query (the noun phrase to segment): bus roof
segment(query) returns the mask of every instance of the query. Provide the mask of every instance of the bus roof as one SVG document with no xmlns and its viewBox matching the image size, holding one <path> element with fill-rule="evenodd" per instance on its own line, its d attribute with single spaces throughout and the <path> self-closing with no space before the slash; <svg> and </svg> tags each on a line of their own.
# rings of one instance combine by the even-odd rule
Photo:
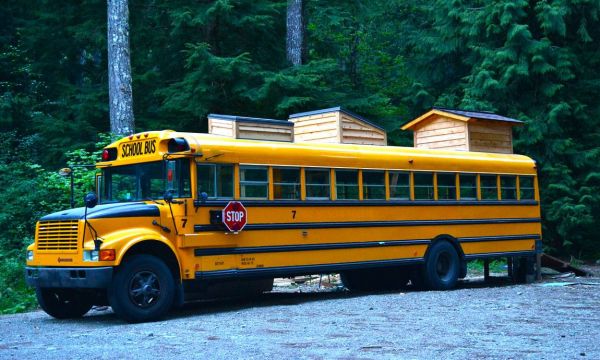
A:
<svg viewBox="0 0 600 360">
<path fill-rule="evenodd" d="M 198 163 L 209 162 L 267 165 L 338 168 L 389 169 L 423 171 L 454 171 L 487 173 L 536 174 L 535 161 L 525 155 L 420 149 L 408 147 L 338 144 L 305 142 L 299 143 L 236 139 L 210 134 L 177 132 L 169 130 L 142 133 L 124 138 L 106 147 L 119 149 L 118 159 L 109 163 L 113 166 L 129 163 L 161 160 L 167 152 L 166 144 L 170 139 L 183 138 L 189 143 L 191 150 L 183 153 L 196 157 Z M 157 151 L 151 156 L 130 156 L 126 158 L 121 156 L 123 145 L 142 141 L 156 139 L 161 146 L 157 145 Z M 97 165 L 108 165 L 108 161 Z"/>
</svg>

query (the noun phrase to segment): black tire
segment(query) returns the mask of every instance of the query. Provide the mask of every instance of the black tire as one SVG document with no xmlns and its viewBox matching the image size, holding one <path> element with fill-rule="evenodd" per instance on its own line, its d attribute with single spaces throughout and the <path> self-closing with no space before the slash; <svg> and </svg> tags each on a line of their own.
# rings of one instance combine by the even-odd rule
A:
<svg viewBox="0 0 600 360">
<path fill-rule="evenodd" d="M 36 294 L 39 305 L 46 313 L 55 318 L 62 319 L 79 318 L 86 314 L 91 308 L 93 304 L 89 297 L 76 289 L 54 288 L 38 288 L 36 290 Z"/>
<path fill-rule="evenodd" d="M 447 290 L 455 287 L 460 271 L 460 259 L 453 245 L 445 241 L 440 241 L 435 243 L 430 247 L 425 264 L 423 268 L 423 281 L 425 288 L 432 290 Z"/>
<path fill-rule="evenodd" d="M 108 292 L 109 303 L 117 315 L 128 322 L 134 323 L 158 320 L 167 313 L 174 304 L 175 292 L 175 283 L 173 274 L 164 262 L 155 256 L 147 255 L 135 255 L 126 259 L 116 272 Z"/>
</svg>

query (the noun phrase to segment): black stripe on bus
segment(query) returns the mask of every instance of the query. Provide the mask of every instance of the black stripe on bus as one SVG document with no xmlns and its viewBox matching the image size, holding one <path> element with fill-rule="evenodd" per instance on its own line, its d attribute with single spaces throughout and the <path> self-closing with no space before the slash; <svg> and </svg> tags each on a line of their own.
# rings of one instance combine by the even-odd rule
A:
<svg viewBox="0 0 600 360">
<path fill-rule="evenodd" d="M 244 231 L 259 230 L 278 230 L 301 229 L 317 229 L 340 228 L 382 227 L 411 226 L 461 225 L 492 224 L 527 223 L 538 223 L 542 220 L 539 218 L 494 218 L 490 219 L 462 219 L 440 220 L 413 220 L 391 221 L 333 222 L 316 222 L 294 223 L 249 224 L 244 227 Z M 217 231 L 224 231 L 223 225 L 194 225 L 194 232 Z"/>
<path fill-rule="evenodd" d="M 438 200 L 437 201 L 431 200 L 367 200 L 307 200 L 245 200 L 236 200 L 243 203 L 245 207 L 316 207 L 339 206 L 500 206 L 504 205 L 511 206 L 534 206 L 538 205 L 538 201 L 534 200 Z M 204 202 L 195 199 L 194 204 L 197 207 L 225 207 L 230 200 L 208 200 Z"/>
<path fill-rule="evenodd" d="M 265 253 L 280 252 L 310 251 L 317 250 L 353 249 L 358 248 L 386 247 L 393 246 L 399 246 L 418 245 L 429 244 L 431 240 L 401 240 L 397 241 L 380 241 L 364 242 L 342 243 L 330 243 L 316 244 L 294 245 L 268 246 L 246 247 L 218 248 L 211 248 L 195 249 L 194 254 L 197 256 L 227 255 L 234 254 Z"/>
<path fill-rule="evenodd" d="M 341 243 L 331 243 L 315 244 L 268 246 L 244 247 L 216 248 L 202 248 L 194 250 L 195 256 L 210 256 L 221 255 L 244 254 L 283 252 L 310 251 L 321 250 L 355 249 L 360 248 L 387 247 L 417 245 L 428 245 L 432 240 L 422 239 L 424 240 L 404 240 L 382 241 L 359 242 Z M 540 239 L 539 235 L 530 235 L 487 236 L 458 238 L 458 242 L 471 242 L 500 241 Z"/>
<path fill-rule="evenodd" d="M 333 264 L 306 265 L 300 266 L 293 266 L 277 267 L 261 268 L 241 269 L 219 270 L 212 271 L 196 272 L 196 280 L 247 277 L 286 277 L 307 274 L 324 273 L 348 270 L 380 267 L 397 266 L 423 263 L 423 258 L 413 258 L 411 259 L 386 260 Z"/>
</svg>

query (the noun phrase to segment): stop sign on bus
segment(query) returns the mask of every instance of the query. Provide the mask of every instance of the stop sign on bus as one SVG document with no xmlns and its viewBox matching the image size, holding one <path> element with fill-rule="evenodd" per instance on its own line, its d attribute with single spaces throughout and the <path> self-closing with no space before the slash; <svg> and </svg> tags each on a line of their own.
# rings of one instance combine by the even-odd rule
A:
<svg viewBox="0 0 600 360">
<path fill-rule="evenodd" d="M 222 222 L 230 232 L 239 232 L 244 228 L 247 223 L 247 211 L 241 202 L 235 201 L 231 201 L 222 209 Z"/>
</svg>

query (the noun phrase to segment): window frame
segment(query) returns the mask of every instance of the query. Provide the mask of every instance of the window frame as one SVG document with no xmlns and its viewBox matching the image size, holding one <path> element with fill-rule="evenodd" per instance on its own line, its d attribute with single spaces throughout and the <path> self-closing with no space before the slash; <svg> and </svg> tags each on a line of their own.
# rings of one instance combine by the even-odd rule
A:
<svg viewBox="0 0 600 360">
<path fill-rule="evenodd" d="M 458 173 L 458 179 L 459 183 L 458 187 L 460 195 L 459 196 L 459 200 L 462 201 L 474 201 L 478 200 L 478 174 L 474 173 Z M 462 192 L 463 187 L 463 183 L 461 179 L 462 176 L 472 176 L 474 179 L 474 185 L 472 189 L 474 190 L 474 196 L 472 197 L 467 197 L 463 196 L 463 190 Z"/>
<path fill-rule="evenodd" d="M 456 184 L 457 180 L 457 175 L 459 174 L 452 172 L 436 172 L 436 186 L 437 200 L 442 201 L 456 201 L 458 198 L 458 193 Z M 440 188 L 451 188 L 451 186 L 445 186 L 447 185 L 440 186 L 440 182 L 439 179 L 440 175 L 445 176 L 453 176 L 452 187 L 454 190 L 454 198 L 441 198 L 440 195 Z"/>
<path fill-rule="evenodd" d="M 335 199 L 342 201 L 356 201 L 360 200 L 360 173 L 359 169 L 339 168 L 337 169 L 333 169 L 334 171 Z M 348 172 L 346 173 L 355 172 L 356 174 L 356 184 L 349 184 L 339 185 L 338 180 L 338 172 Z M 338 187 L 340 186 L 347 187 L 356 186 L 356 198 L 344 198 L 340 199 L 339 194 Z"/>
<path fill-rule="evenodd" d="M 239 164 L 239 182 L 238 186 L 239 190 L 239 198 L 245 200 L 268 200 L 270 192 L 269 190 L 270 186 L 269 175 L 269 166 L 265 165 L 243 165 Z M 242 188 L 247 185 L 256 186 L 261 185 L 266 187 L 266 193 L 264 197 L 250 197 L 241 195 L 243 194 Z M 260 169 L 265 171 L 265 181 L 242 180 L 242 173 L 247 169 Z"/>
<path fill-rule="evenodd" d="M 435 195 L 435 172 L 431 171 L 415 171 L 411 173 L 413 179 L 412 184 L 414 200 L 417 201 L 434 201 L 436 196 Z M 420 175 L 424 175 L 429 173 L 431 176 L 431 185 L 418 185 L 417 183 L 416 176 Z M 417 198 L 417 189 L 421 188 L 431 188 L 431 197 L 423 198 Z"/>
<path fill-rule="evenodd" d="M 505 175 L 500 175 L 500 200 L 506 200 L 508 201 L 513 200 L 518 200 L 518 193 L 517 180 L 518 176 L 517 175 L 507 174 L 503 174 Z M 514 180 L 512 187 L 505 187 L 503 184 L 503 180 L 510 178 Z M 510 198 L 505 198 L 504 193 L 505 193 L 505 189 L 512 189 L 514 193 L 514 197 Z"/>
<path fill-rule="evenodd" d="M 362 198 L 363 200 L 376 201 L 386 200 L 386 171 L 377 169 L 371 169 L 367 170 L 362 170 L 362 191 L 363 195 Z M 382 180 L 383 180 L 382 184 L 367 184 L 365 181 L 365 174 L 374 173 L 382 173 Z M 366 191 L 368 187 L 373 188 L 379 188 L 383 189 L 382 196 L 377 198 L 368 198 L 366 197 L 369 192 L 370 191 Z"/>
<path fill-rule="evenodd" d="M 389 193 L 389 200 L 393 200 L 397 201 L 402 200 L 407 201 L 411 200 L 412 177 L 410 171 L 402 170 L 388 170 L 387 173 Z M 403 174 L 407 175 L 408 183 L 406 187 L 408 191 L 407 197 L 396 197 L 392 195 L 392 187 L 396 188 L 400 187 L 404 188 L 404 185 L 392 185 L 390 177 L 394 174 Z"/>
<path fill-rule="evenodd" d="M 323 201 L 332 200 L 332 193 L 331 189 L 332 185 L 331 176 L 331 169 L 327 168 L 307 168 L 305 167 L 303 171 L 304 173 L 304 184 L 302 184 L 305 194 L 305 199 L 310 200 Z M 308 181 L 308 175 L 307 173 L 313 171 L 320 171 L 326 173 L 328 182 L 326 184 L 310 183 Z M 326 187 L 328 195 L 327 197 L 313 197 L 309 196 L 309 186 L 319 186 Z"/>
<path fill-rule="evenodd" d="M 213 171 L 213 192 L 216 196 L 208 196 L 208 199 L 214 200 L 225 199 L 234 199 L 235 193 L 235 164 L 225 163 L 196 163 L 196 191 L 199 195 L 198 189 L 200 177 L 199 178 L 198 173 L 199 167 L 212 167 Z M 216 171 L 220 167 L 231 167 L 231 196 L 219 196 L 218 191 L 218 185 L 220 172 Z"/>
<path fill-rule="evenodd" d="M 479 185 L 481 197 L 482 202 L 483 201 L 496 201 L 500 200 L 499 197 L 498 174 L 479 174 Z M 484 178 L 494 178 L 494 187 L 488 186 L 484 186 L 483 183 Z M 486 189 L 494 189 L 494 194 L 495 194 L 494 198 L 485 198 L 484 194 Z"/>
<path fill-rule="evenodd" d="M 297 201 L 301 200 L 302 196 L 302 168 L 298 167 L 278 166 L 272 166 L 273 179 L 272 183 L 273 189 L 273 200 L 290 201 Z M 298 183 L 276 182 L 275 179 L 275 172 L 278 170 L 297 170 L 298 174 Z M 294 199 L 284 198 L 277 198 L 276 195 L 276 189 L 275 191 L 277 185 L 289 186 L 296 185 L 297 187 L 297 195 Z"/>
</svg>

